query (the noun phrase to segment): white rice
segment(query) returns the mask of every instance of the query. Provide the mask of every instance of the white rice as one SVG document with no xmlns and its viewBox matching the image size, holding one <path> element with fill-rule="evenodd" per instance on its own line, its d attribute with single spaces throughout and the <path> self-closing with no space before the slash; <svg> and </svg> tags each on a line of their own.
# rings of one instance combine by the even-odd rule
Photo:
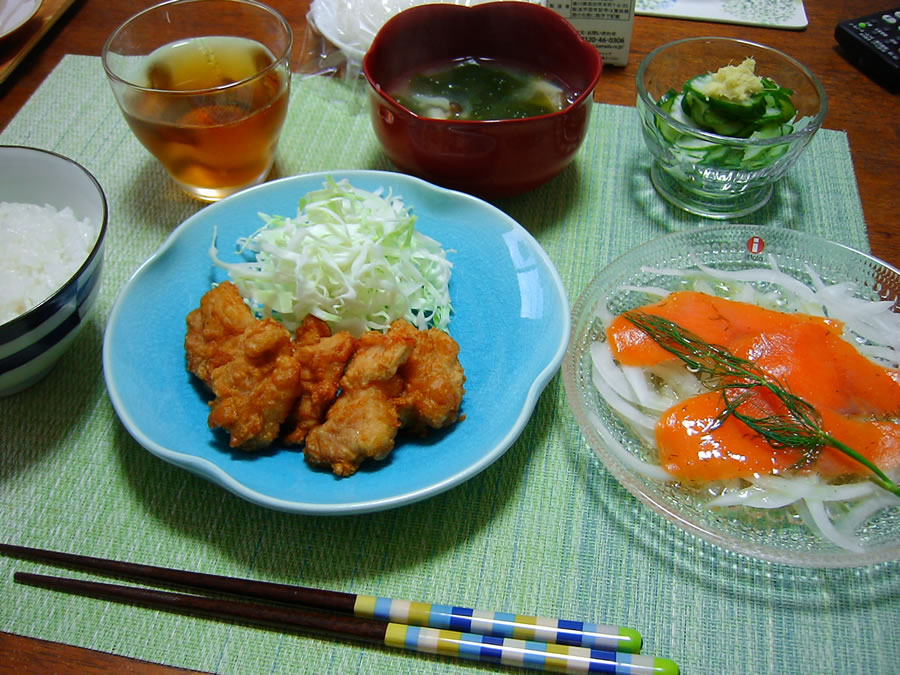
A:
<svg viewBox="0 0 900 675">
<path fill-rule="evenodd" d="M 27 311 L 47 298 L 69 280 L 87 258 L 98 236 L 98 226 L 86 218 L 80 222 L 68 206 L 60 211 L 49 205 L 41 207 L 34 204 L 0 202 L 0 300 L 0 325 Z"/>
</svg>

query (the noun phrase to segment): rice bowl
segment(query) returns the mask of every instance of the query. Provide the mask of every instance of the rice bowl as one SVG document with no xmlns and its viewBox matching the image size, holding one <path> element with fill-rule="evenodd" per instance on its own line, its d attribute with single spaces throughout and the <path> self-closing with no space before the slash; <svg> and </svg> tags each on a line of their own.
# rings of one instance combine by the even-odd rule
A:
<svg viewBox="0 0 900 675">
<path fill-rule="evenodd" d="M 108 217 L 106 198 L 100 185 L 86 169 L 70 159 L 49 151 L 19 146 L 0 146 L 0 227 L 5 234 L 7 259 L 0 298 L 0 397 L 17 393 L 42 379 L 71 344 L 90 316 L 99 292 L 104 242 Z M 24 227 L 13 235 L 6 231 L 11 222 Z M 9 246 L 12 238 L 19 242 L 18 247 Z"/>
</svg>

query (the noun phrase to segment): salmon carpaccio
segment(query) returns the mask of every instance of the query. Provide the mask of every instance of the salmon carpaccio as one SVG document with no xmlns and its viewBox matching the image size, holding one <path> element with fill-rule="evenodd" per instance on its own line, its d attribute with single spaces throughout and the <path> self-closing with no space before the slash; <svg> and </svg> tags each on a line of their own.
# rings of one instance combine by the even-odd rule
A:
<svg viewBox="0 0 900 675">
<path fill-rule="evenodd" d="M 692 291 L 681 291 L 639 309 L 671 321 L 708 343 L 722 346 L 734 355 L 753 362 L 819 411 L 825 431 L 887 471 L 900 465 L 900 371 L 874 364 L 841 336 L 843 325 L 840 321 L 799 313 L 786 313 Z M 656 440 L 662 466 L 676 478 L 691 482 L 705 482 L 784 472 L 802 459 L 799 449 L 776 449 L 741 421 L 730 415 L 712 431 L 710 427 L 725 407 L 722 391 L 711 391 L 680 401 L 663 413 L 656 425 Z M 651 367 L 676 358 L 621 315 L 605 330 L 613 355 L 622 366 Z M 812 466 L 823 477 L 867 473 L 868 469 L 837 449 L 825 448 Z M 787 412 L 765 389 L 754 389 L 754 395 L 738 409 L 754 417 Z"/>
</svg>

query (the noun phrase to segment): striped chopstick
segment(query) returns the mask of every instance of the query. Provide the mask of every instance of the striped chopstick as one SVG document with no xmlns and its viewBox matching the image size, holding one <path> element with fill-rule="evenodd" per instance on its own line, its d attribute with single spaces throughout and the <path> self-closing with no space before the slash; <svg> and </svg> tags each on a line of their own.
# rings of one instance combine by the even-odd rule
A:
<svg viewBox="0 0 900 675">
<path fill-rule="evenodd" d="M 349 593 L 215 575 L 0 543 L 0 552 L 9 556 L 55 564 L 134 579 L 165 583 L 312 608 L 400 624 L 500 638 L 506 638 L 623 653 L 640 653 L 642 636 L 632 628 L 490 611 Z"/>
<path fill-rule="evenodd" d="M 105 583 L 27 573 L 15 572 L 14 579 L 21 583 L 120 602 L 133 603 L 173 612 L 234 620 L 283 629 L 321 634 L 342 639 L 352 639 L 419 652 L 560 673 L 614 673 L 618 675 L 678 675 L 678 666 L 671 660 L 636 654 L 611 652 L 603 650 L 413 626 L 345 615 L 328 614 L 292 607 L 259 604 Z"/>
</svg>

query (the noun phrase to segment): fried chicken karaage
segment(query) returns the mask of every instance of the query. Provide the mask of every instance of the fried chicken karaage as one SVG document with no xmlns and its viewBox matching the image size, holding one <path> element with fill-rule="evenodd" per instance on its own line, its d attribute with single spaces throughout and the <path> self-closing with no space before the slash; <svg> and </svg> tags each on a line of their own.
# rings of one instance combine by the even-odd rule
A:
<svg viewBox="0 0 900 675">
<path fill-rule="evenodd" d="M 206 383 L 215 395 L 208 420 L 210 428 L 222 428 L 230 434 L 230 446 L 246 450 L 258 450 L 271 444 L 280 434 L 281 426 L 291 411 L 300 391 L 300 365 L 293 356 L 290 333 L 283 325 L 273 319 L 256 320 L 233 283 L 224 282 L 205 294 L 198 309 L 188 314 L 185 348 L 188 369 Z"/>
<path fill-rule="evenodd" d="M 211 410 L 208 420 L 210 428 L 221 427 L 230 433 L 230 446 L 247 450 L 256 450 L 267 447 L 279 437 L 282 425 L 292 410 L 301 391 L 301 370 L 299 362 L 293 356 L 290 332 L 281 324 L 270 317 L 258 322 L 242 334 L 234 359 L 212 371 L 211 388 L 217 397 L 211 403 Z"/>
<path fill-rule="evenodd" d="M 459 411 L 464 393 L 465 374 L 458 358 L 459 346 L 453 338 L 443 331 L 435 329 L 420 331 L 404 320 L 393 323 L 391 329 L 410 336 L 415 342 L 415 346 L 409 357 L 398 370 L 404 382 L 403 393 L 393 401 L 397 407 L 404 428 L 408 428 L 420 434 L 426 433 L 427 429 L 439 429 L 455 423 L 459 418 Z"/>
<path fill-rule="evenodd" d="M 301 388 L 299 397 L 288 420 L 289 428 L 283 439 L 286 443 L 297 445 L 302 444 L 310 430 L 324 422 L 326 413 L 337 397 L 341 380 L 347 364 L 357 347 L 357 341 L 345 330 L 333 335 L 328 324 L 315 316 L 308 315 L 297 329 L 293 349 L 293 353 L 301 368 Z"/>
<path fill-rule="evenodd" d="M 397 432 L 401 424 L 393 399 L 402 392 L 404 384 L 397 372 L 413 351 L 415 341 L 410 336 L 391 330 L 385 334 L 371 330 L 360 337 L 356 351 L 341 379 L 341 394 L 328 411 L 325 423 L 312 429 L 308 434 L 304 451 L 307 461 L 314 466 L 329 465 L 335 474 L 344 477 L 352 475 L 366 459 L 383 459 L 392 451 Z"/>
<path fill-rule="evenodd" d="M 230 447 L 253 451 L 266 447 L 279 439 L 287 445 L 302 445 L 306 461 L 312 466 L 329 467 L 336 476 L 349 477 L 366 461 L 384 459 L 393 449 L 398 431 L 405 428 L 420 435 L 458 422 L 466 377 L 458 358 L 459 346 L 448 334 L 436 329 L 420 331 L 403 319 L 396 320 L 387 332 L 369 331 L 357 339 L 345 331 L 333 334 L 327 323 L 313 316 L 306 317 L 292 338 L 288 330 L 274 318 L 256 319 L 233 283 L 223 282 L 204 295 L 198 308 L 188 314 L 185 346 L 187 369 L 207 384 L 214 394 L 208 419 L 209 428 L 222 428 L 230 434 Z"/>
<path fill-rule="evenodd" d="M 393 448 L 398 429 L 407 428 L 423 436 L 430 429 L 444 428 L 457 421 L 464 391 L 465 376 L 458 359 L 459 346 L 449 335 L 437 329 L 420 331 L 403 319 L 393 322 L 388 333 L 370 332 L 360 337 L 358 350 L 351 360 L 341 381 L 342 392 L 327 414 L 326 422 L 309 433 L 305 450 L 307 460 L 314 465 L 331 465 L 333 472 L 342 476 L 352 475 L 366 459 L 383 459 Z"/>
<path fill-rule="evenodd" d="M 200 307 L 187 314 L 187 332 L 185 340 L 185 347 L 188 370 L 209 385 L 211 381 L 211 373 L 217 367 L 223 365 L 234 358 L 239 340 L 244 331 L 253 326 L 257 321 L 235 285 L 227 281 L 217 286 L 205 294 L 201 299 Z"/>
</svg>

